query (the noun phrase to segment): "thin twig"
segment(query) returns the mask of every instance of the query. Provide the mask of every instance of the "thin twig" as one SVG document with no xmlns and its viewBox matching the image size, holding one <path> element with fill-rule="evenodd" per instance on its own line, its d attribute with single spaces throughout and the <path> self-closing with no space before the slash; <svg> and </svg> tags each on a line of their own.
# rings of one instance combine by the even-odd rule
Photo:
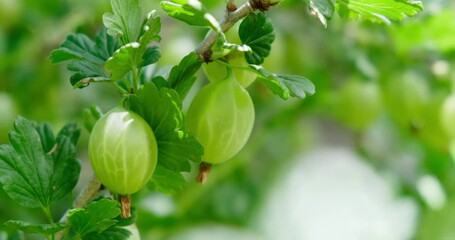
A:
<svg viewBox="0 0 455 240">
<path fill-rule="evenodd" d="M 74 201 L 73 204 L 73 208 L 80 208 L 85 207 L 88 203 L 101 189 L 101 183 L 97 178 L 96 176 L 93 176 L 91 180 L 86 187 L 85 187 Z"/>
<path fill-rule="evenodd" d="M 73 202 L 73 208 L 82 208 L 86 206 L 92 198 L 98 194 L 100 192 L 102 184 L 101 183 L 96 177 L 97 176 L 93 176 L 89 183 L 84 188 Z M 67 220 L 67 216 L 69 212 L 70 209 L 68 209 L 61 218 L 59 222 L 66 222 Z M 54 239 L 58 240 L 62 239 L 65 233 L 65 231 L 61 231 L 56 234 L 56 238 Z"/>
<path fill-rule="evenodd" d="M 222 31 L 225 32 L 231 28 L 234 24 L 256 10 L 250 3 L 249 1 L 248 1 L 239 7 L 234 11 L 227 13 L 225 19 L 221 22 L 220 26 Z M 216 42 L 218 38 L 218 33 L 213 29 L 209 31 L 209 32 L 205 39 L 199 45 L 195 51 L 199 56 L 199 57 L 207 62 L 210 60 L 211 54 L 211 48 Z"/>
</svg>

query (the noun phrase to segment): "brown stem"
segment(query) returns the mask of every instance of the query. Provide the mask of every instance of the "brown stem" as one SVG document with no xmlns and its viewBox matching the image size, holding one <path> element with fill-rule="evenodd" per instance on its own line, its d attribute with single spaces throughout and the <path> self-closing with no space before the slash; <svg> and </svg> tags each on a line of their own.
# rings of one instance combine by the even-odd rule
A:
<svg viewBox="0 0 455 240">
<path fill-rule="evenodd" d="M 234 24 L 256 10 L 248 1 L 233 11 L 228 11 L 227 15 L 220 25 L 222 31 L 225 32 L 231 28 Z M 200 58 L 207 62 L 211 61 L 210 60 L 211 54 L 211 48 L 216 42 L 218 38 L 218 33 L 212 29 L 209 32 L 205 39 L 201 43 L 196 49 L 195 52 L 198 54 Z"/>
<path fill-rule="evenodd" d="M 196 180 L 198 183 L 205 184 L 212 169 L 212 164 L 206 163 L 202 162 L 204 163 L 201 163 L 199 168 L 199 172 L 196 178 Z"/>
<path fill-rule="evenodd" d="M 120 214 L 121 218 L 130 218 L 131 216 L 131 196 L 129 195 L 120 195 L 119 197 L 119 201 L 121 205 L 121 212 Z"/>
</svg>

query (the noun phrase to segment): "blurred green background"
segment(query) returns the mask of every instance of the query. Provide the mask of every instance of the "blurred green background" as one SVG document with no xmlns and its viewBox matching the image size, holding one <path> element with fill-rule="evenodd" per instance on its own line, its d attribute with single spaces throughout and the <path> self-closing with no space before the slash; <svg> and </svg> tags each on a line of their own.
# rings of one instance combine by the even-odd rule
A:
<svg viewBox="0 0 455 240">
<path fill-rule="evenodd" d="M 455 239 L 455 168 L 450 148 L 452 137 L 443 126 L 441 116 L 446 111 L 455 112 L 455 106 L 444 110 L 442 105 L 455 89 L 455 3 L 450 0 L 424 0 L 425 10 L 416 16 L 391 25 L 378 25 L 334 17 L 326 30 L 309 12 L 302 0 L 288 0 L 269 12 L 276 32 L 276 39 L 270 56 L 264 66 L 272 72 L 304 75 L 316 84 L 316 94 L 303 100 L 295 99 L 283 101 L 256 82 L 248 88 L 256 107 L 256 121 L 253 133 L 246 147 L 234 159 L 215 167 L 207 184 L 202 187 L 194 183 L 194 173 L 188 174 L 189 186 L 180 193 L 172 196 L 144 190 L 136 195 L 137 225 L 143 239 L 296 239 L 323 240 L 339 239 L 400 240 L 411 239 L 432 240 Z M 111 86 L 94 84 L 82 90 L 74 90 L 69 82 L 70 74 L 63 65 L 51 65 L 48 60 L 49 53 L 72 32 L 82 32 L 93 37 L 102 25 L 101 15 L 110 9 L 108 0 L 0 0 L 0 144 L 8 143 L 7 134 L 16 116 L 21 115 L 39 122 L 50 122 L 57 129 L 67 122 L 81 122 L 81 111 L 94 103 L 106 111 L 118 104 L 119 96 Z M 155 67 L 165 69 L 176 64 L 202 40 L 206 30 L 188 26 L 167 17 L 159 6 L 159 1 L 141 0 L 144 13 L 156 8 L 163 21 L 161 48 L 162 58 Z M 15 203 L 1 190 L 0 195 L 0 223 L 14 219 L 46 223 L 40 211 L 25 209 Z M 84 128 L 79 145 L 80 159 L 84 166 L 76 193 L 91 175 L 86 152 L 88 133 Z M 215 16 L 222 17 L 224 0 L 203 1 Z M 71 203 L 69 196 L 53 209 L 54 219 L 59 219 Z M 207 82 L 201 70 L 195 90 Z M 7 237 L 0 231 L 0 239 Z"/>
</svg>

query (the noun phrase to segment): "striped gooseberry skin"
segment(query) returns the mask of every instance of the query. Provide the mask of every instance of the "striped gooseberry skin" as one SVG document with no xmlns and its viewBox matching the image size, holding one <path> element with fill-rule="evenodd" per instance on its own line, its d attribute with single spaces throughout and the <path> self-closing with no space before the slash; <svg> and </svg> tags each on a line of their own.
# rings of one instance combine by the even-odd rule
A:
<svg viewBox="0 0 455 240">
<path fill-rule="evenodd" d="M 129 195 L 138 191 L 146 184 L 153 174 L 157 161 L 157 143 L 153 131 L 145 121 L 137 114 L 122 107 L 116 107 L 97 121 L 91 133 L 89 141 L 89 152 L 90 162 L 97 177 L 102 183 L 107 188 L 111 191 L 123 195 Z"/>
<path fill-rule="evenodd" d="M 246 143 L 252 131 L 255 117 L 254 106 L 252 101 L 248 93 L 235 79 L 232 73 L 226 79 L 213 82 L 209 84 L 200 90 L 193 100 L 189 108 L 186 120 L 187 131 L 195 135 L 198 140 L 204 147 L 203 161 L 212 164 L 218 164 L 230 159 L 240 151 Z"/>
</svg>

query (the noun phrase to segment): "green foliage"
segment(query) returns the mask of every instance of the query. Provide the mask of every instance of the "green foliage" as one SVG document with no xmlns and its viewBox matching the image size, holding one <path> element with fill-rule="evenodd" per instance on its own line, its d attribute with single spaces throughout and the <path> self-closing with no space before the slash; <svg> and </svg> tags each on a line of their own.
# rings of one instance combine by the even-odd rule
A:
<svg viewBox="0 0 455 240">
<path fill-rule="evenodd" d="M 359 19 L 379 23 L 385 23 L 389 24 L 393 21 L 399 21 L 408 16 L 413 16 L 424 9 L 420 1 L 404 0 L 340 0 L 336 1 L 328 0 L 304 0 L 309 7 L 312 14 L 316 16 L 323 25 L 327 27 L 328 22 L 332 17 L 336 9 L 340 16 L 355 19 Z M 336 2 L 336 8 L 334 3 L 334 2 Z"/>
<path fill-rule="evenodd" d="M 139 42 L 131 42 L 124 45 L 114 53 L 112 57 L 107 60 L 105 67 L 107 71 L 111 73 L 111 80 L 119 80 L 125 76 L 128 72 L 136 70 L 139 67 L 143 67 L 157 62 L 160 57 L 160 54 L 157 47 L 146 47 L 150 42 L 154 40 L 160 41 L 159 33 L 161 28 L 160 18 L 156 16 L 154 12 L 148 14 L 148 18 L 145 22 L 143 27 L 144 31 L 139 39 Z"/>
<path fill-rule="evenodd" d="M 106 29 L 102 29 L 96 37 L 95 43 L 83 34 L 72 34 L 61 44 L 60 48 L 51 52 L 50 59 L 52 63 L 57 63 L 71 60 L 67 67 L 71 71 L 76 72 L 70 79 L 71 83 L 74 87 L 81 88 L 88 86 L 92 82 L 115 82 L 123 79 L 126 74 L 132 71 L 134 75 L 138 69 L 157 62 L 161 55 L 156 47 L 147 47 L 151 41 L 160 41 L 159 33 L 161 29 L 161 25 L 160 18 L 155 15 L 155 11 L 150 12 L 141 25 L 140 10 L 137 1 L 132 0 L 130 1 L 112 1 L 112 5 L 114 13 L 106 13 L 103 18 Z M 132 84 L 134 89 L 136 84 L 133 79 L 133 83 L 126 84 L 127 87 Z M 122 45 L 120 48 L 119 44 L 119 40 Z"/>
<path fill-rule="evenodd" d="M 422 4 L 420 1 L 400 0 L 338 0 L 337 3 L 339 12 L 341 16 L 347 16 L 351 18 L 369 20 L 367 21 L 382 23 L 391 23 L 391 21 L 398 21 L 402 20 L 405 16 L 412 16 L 423 10 Z"/>
<path fill-rule="evenodd" d="M 50 61 L 53 63 L 58 63 L 70 60 L 71 61 L 67 66 L 68 70 L 75 72 L 70 79 L 72 86 L 81 88 L 88 86 L 90 82 L 105 81 L 109 80 L 107 73 L 104 70 L 104 64 L 106 60 L 112 56 L 114 52 L 118 47 L 118 40 L 108 35 L 106 29 L 103 28 L 96 36 L 95 43 L 83 34 L 70 34 L 60 46 L 60 48 L 52 51 L 50 55 Z"/>
<path fill-rule="evenodd" d="M 209 14 L 205 8 L 199 0 L 174 0 L 172 1 L 162 1 L 161 5 L 164 11 L 174 18 L 184 22 L 190 25 L 195 26 L 210 27 L 219 32 L 221 32 L 220 24 L 216 20 L 211 14 Z"/>
<path fill-rule="evenodd" d="M 22 221 L 12 220 L 8 221 L 4 224 L 4 225 L 10 229 L 16 230 L 20 230 L 27 233 L 33 233 L 50 234 L 54 234 L 64 229 L 67 225 L 66 223 L 41 224 L 35 224 Z"/>
<path fill-rule="evenodd" d="M 335 7 L 331 0 L 310 0 L 308 4 L 308 0 L 306 0 L 307 3 L 310 7 L 311 13 L 317 17 L 318 17 L 319 21 L 326 27 L 327 27 L 327 23 L 332 17 L 334 13 Z"/>
<path fill-rule="evenodd" d="M 158 157 L 157 176 L 152 178 L 156 189 L 160 189 L 160 186 L 172 183 L 173 188 L 167 191 L 172 191 L 180 189 L 184 183 L 179 176 L 181 171 L 190 171 L 190 165 L 189 161 L 199 162 L 203 152 L 203 148 L 194 137 L 185 132 L 183 128 L 184 120 L 181 101 L 176 91 L 165 87 L 157 88 L 154 83 L 145 83 L 136 95 L 129 97 L 129 106 L 131 110 L 137 113 L 144 118 L 154 131 L 158 146 Z M 178 179 L 173 179 L 176 175 Z"/>
<path fill-rule="evenodd" d="M 256 71 L 258 75 L 258 81 L 265 85 L 268 88 L 275 94 L 285 100 L 289 98 L 289 96 L 303 98 L 305 98 L 306 94 L 310 94 L 310 95 L 315 93 L 315 87 L 312 82 L 305 78 L 306 77 L 291 75 L 282 75 L 271 73 L 264 69 L 263 67 L 255 65 L 250 65 L 250 67 Z"/>
<path fill-rule="evenodd" d="M 111 79 L 115 80 L 119 80 L 125 76 L 129 72 L 139 64 L 139 59 L 134 58 L 139 55 L 138 53 L 140 45 L 136 42 L 133 42 L 120 47 L 114 54 L 106 63 L 106 70 L 111 73 Z"/>
<path fill-rule="evenodd" d="M 264 13 L 252 13 L 244 19 L 240 25 L 239 30 L 239 36 L 243 44 L 247 45 L 251 48 L 252 52 L 245 52 L 245 57 L 248 63 L 253 64 L 259 65 L 263 63 L 265 58 L 270 54 L 271 46 L 275 39 L 275 35 L 273 27 L 269 18 L 266 17 Z"/>
<path fill-rule="evenodd" d="M 90 203 L 86 209 L 78 208 L 80 209 L 71 209 L 67 217 L 69 225 L 67 239 L 125 239 L 124 236 L 130 233 L 126 230 L 115 227 L 117 220 L 114 219 L 120 214 L 120 207 L 117 201 L 106 199 L 102 199 Z"/>
<path fill-rule="evenodd" d="M 84 236 L 83 240 L 123 240 L 128 239 L 131 235 L 131 231 L 130 233 L 127 229 L 116 227 L 112 227 L 107 229 L 100 233 L 96 232 L 92 232 Z"/>
<path fill-rule="evenodd" d="M 406 24 L 388 28 L 390 35 L 385 34 L 382 28 L 369 24 L 359 27 L 354 24 L 347 26 L 343 20 L 322 32 L 311 24 L 300 24 L 306 20 L 300 7 L 294 8 L 301 0 L 288 0 L 281 3 L 294 19 L 279 19 L 276 32 L 285 32 L 270 49 L 275 40 L 275 30 L 266 14 L 261 12 L 249 14 L 240 25 L 238 33 L 242 43 L 231 43 L 221 30 L 220 24 L 241 19 L 227 19 L 235 13 L 225 14 L 225 20 L 218 22 L 210 11 L 215 7 L 224 5 L 226 1 L 204 1 L 192 0 L 150 1 L 146 5 L 161 7 L 169 16 L 193 26 L 198 26 L 215 31 L 219 39 L 206 53 L 191 52 L 170 70 L 157 65 L 147 68 L 143 68 L 158 61 L 161 56 L 157 45 L 150 42 L 160 42 L 161 20 L 153 10 L 143 20 L 139 0 L 111 0 L 112 13 L 105 13 L 103 17 L 104 28 L 92 39 L 81 33 L 69 35 L 59 48 L 50 53 L 51 63 L 69 62 L 67 68 L 72 74 L 70 81 L 75 88 L 83 88 L 94 82 L 111 83 L 120 92 L 125 107 L 140 114 L 154 131 L 159 147 L 158 165 L 147 186 L 152 190 L 173 195 L 170 200 L 176 209 L 167 216 L 159 216 L 159 211 L 139 209 L 141 231 L 148 237 L 167 237 L 167 233 L 190 224 L 209 221 L 244 226 L 249 225 L 251 217 L 263 201 L 262 193 L 266 192 L 282 166 L 289 164 L 285 161 L 301 149 L 301 132 L 282 125 L 302 118 L 301 112 L 312 113 L 313 107 L 324 111 L 333 94 L 330 88 L 359 71 L 369 67 L 379 73 L 368 75 L 375 82 L 387 81 L 373 90 L 357 90 L 347 94 L 348 102 L 341 99 L 339 109 L 356 128 L 362 130 L 378 117 L 375 104 L 365 107 L 374 96 L 384 94 L 387 113 L 383 116 L 400 127 L 400 133 L 407 133 L 409 125 L 418 126 L 412 134 L 413 141 L 423 141 L 425 134 L 433 134 L 442 147 L 435 150 L 443 161 L 445 188 L 451 194 L 450 160 L 447 152 L 450 147 L 445 138 L 433 133 L 431 124 L 439 127 L 439 109 L 431 90 L 442 88 L 441 100 L 447 95 L 449 76 L 434 77 L 429 66 L 436 58 L 450 57 L 454 47 L 450 28 L 453 16 L 451 11 Z M 114 97 L 108 92 L 84 92 L 81 98 L 73 97 L 56 85 L 62 73 L 59 69 L 34 62 L 62 33 L 68 31 L 91 32 L 99 22 L 86 21 L 97 15 L 101 15 L 107 6 L 96 1 L 76 1 L 71 6 L 57 7 L 52 16 L 47 16 L 31 7 L 10 20 L 0 21 L 0 42 L 0 77 L 11 80 L 0 82 L 0 87 L 13 90 L 14 98 L 24 98 L 19 110 L 29 114 L 25 109 L 31 109 L 60 124 L 60 117 L 73 118 L 75 113 L 94 101 L 101 106 L 118 103 L 120 96 Z M 303 73 L 315 82 L 321 93 L 305 101 L 293 101 L 285 105 L 263 92 L 264 88 L 254 83 L 249 89 L 257 115 L 251 141 L 233 162 L 214 170 L 215 175 L 204 188 L 186 182 L 187 172 L 200 161 L 205 149 L 184 127 L 183 101 L 199 76 L 198 72 L 204 60 L 208 62 L 215 60 L 228 72 L 232 68 L 258 77 L 258 82 L 283 99 L 291 97 L 304 98 L 315 93 L 315 85 L 303 76 L 270 73 L 261 64 L 296 73 Z M 44 208 L 51 222 L 49 206 L 70 193 L 78 179 L 80 167 L 76 159 L 75 147 L 79 134 L 74 125 L 66 125 L 56 137 L 48 124 L 37 125 L 19 117 L 11 134 L 11 145 L 0 145 L 0 181 L 7 194 L 24 206 Z M 21 232 L 45 234 L 50 240 L 55 232 L 65 233 L 64 239 L 127 239 L 131 232 L 120 227 L 136 222 L 136 218 L 124 220 L 119 217 L 119 204 L 113 200 L 102 199 L 89 204 L 86 209 L 80 208 L 70 210 L 66 223 L 38 224 L 21 221 L 9 221 L 4 225 L 14 232 L 9 238 L 25 239 Z M 395 22 L 416 14 L 424 9 L 420 2 L 403 0 L 303 0 L 325 26 L 336 11 L 343 17 L 381 23 Z M 424 87 L 419 87 L 419 80 L 409 79 L 402 85 L 399 80 L 389 81 L 389 72 L 401 72 L 419 59 L 424 64 L 415 66 L 425 78 Z M 103 113 L 96 106 L 83 111 L 83 122 L 89 133 Z M 8 200 L 0 199 L 0 210 L 7 220 L 10 216 Z M 233 57 L 238 54 L 246 55 L 247 65 L 234 62 Z M 53 104 L 31 103 L 30 98 L 38 96 Z M 0 0 L 0 20 L 4 14 L 10 15 Z M 163 39 L 167 41 L 173 30 L 166 27 Z M 145 190 L 133 197 L 139 200 L 150 193 Z M 195 30 L 193 35 L 202 38 L 201 28 L 188 28 Z M 61 30 L 46 24 L 61 21 Z M 397 50 L 402 54 L 403 59 L 392 58 Z M 216 95 L 231 96 L 225 88 Z M 170 46 L 180 51 L 181 45 Z M 11 62 L 21 62 L 16 68 Z M 57 208 L 51 213 L 64 212 Z M 187 25 L 168 25 L 176 28 Z M 405 183 L 414 186 L 412 179 Z M 79 11 L 83 6 L 90 11 Z M 419 91 L 414 97 L 412 89 Z M 425 50 L 436 51 L 429 55 Z M 30 31 L 31 26 L 39 31 Z M 439 177 L 438 171 L 431 172 Z M 17 209 L 11 206 L 13 214 Z"/>
<path fill-rule="evenodd" d="M 199 58 L 196 53 L 192 52 L 183 58 L 180 63 L 172 68 L 168 79 L 168 83 L 170 88 L 175 89 L 181 98 L 185 98 L 186 95 L 194 83 L 196 79 L 195 75 L 200 68 L 202 64 L 202 62 Z"/>
<path fill-rule="evenodd" d="M 42 125 L 36 128 L 34 124 L 28 120 L 22 117 L 18 117 L 10 134 L 11 145 L 4 145 L 0 146 L 0 181 L 8 195 L 23 206 L 34 208 L 39 207 L 48 208 L 50 204 L 60 199 L 69 193 L 73 189 L 77 182 L 79 176 L 80 168 L 79 162 L 76 158 L 76 151 L 75 147 L 79 134 L 79 129 L 73 124 L 66 125 L 55 138 L 48 125 Z"/>
<path fill-rule="evenodd" d="M 91 132 L 96 122 L 103 114 L 101 110 L 98 106 L 93 105 L 88 108 L 84 109 L 82 113 L 83 119 L 83 123 L 86 128 L 89 132 Z"/>
<path fill-rule="evenodd" d="M 140 27 L 141 23 L 141 8 L 140 8 L 137 0 L 110 0 L 111 4 L 113 13 L 105 13 L 103 16 L 103 21 L 104 25 L 108 28 L 107 33 L 112 36 L 117 37 L 122 45 L 133 42 L 137 41 L 139 37 L 141 31 Z"/>
<path fill-rule="evenodd" d="M 455 23 L 451 20 L 455 18 L 454 10 L 449 8 L 442 11 L 430 17 L 422 19 L 410 19 L 406 24 L 398 25 L 394 25 L 389 29 L 393 37 L 397 49 L 402 53 L 406 53 L 410 51 L 437 50 L 445 53 L 449 53 L 455 50 L 455 41 L 453 41 L 453 32 L 455 32 Z"/>
<path fill-rule="evenodd" d="M 148 188 L 152 190 L 158 191 L 167 194 L 175 194 L 183 190 L 186 185 L 186 181 L 182 174 L 178 172 L 170 170 L 166 168 L 161 165 L 158 165 L 155 170 L 154 174 L 148 184 Z"/>
</svg>

